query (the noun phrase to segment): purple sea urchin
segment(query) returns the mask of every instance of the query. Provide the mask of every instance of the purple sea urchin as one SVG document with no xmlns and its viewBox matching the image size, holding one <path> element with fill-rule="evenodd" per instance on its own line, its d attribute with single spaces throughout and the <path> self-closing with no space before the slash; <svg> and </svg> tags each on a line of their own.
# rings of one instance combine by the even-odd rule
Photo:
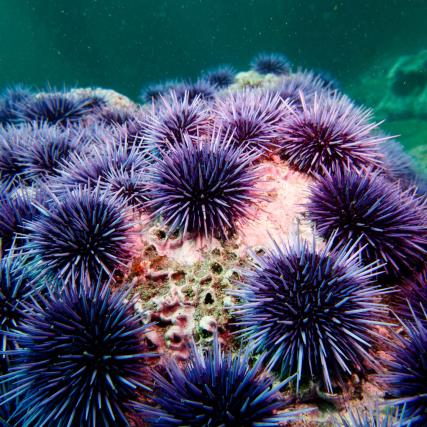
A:
<svg viewBox="0 0 427 427">
<path fill-rule="evenodd" d="M 290 73 L 291 69 L 291 64 L 289 60 L 283 54 L 277 53 L 259 53 L 251 62 L 251 68 L 260 74 L 270 74 L 281 75 Z"/>
<path fill-rule="evenodd" d="M 67 281 L 70 277 L 88 275 L 93 281 L 104 272 L 108 274 L 115 268 L 126 264 L 130 258 L 129 248 L 127 240 L 132 223 L 128 222 L 126 204 L 120 198 L 102 193 L 98 186 L 94 188 L 80 186 L 75 189 L 64 191 L 60 199 L 51 193 L 52 200 L 48 210 L 38 205 L 41 214 L 39 218 L 27 224 L 28 233 L 25 251 L 34 258 L 34 267 L 39 271 L 54 277 L 61 276 Z"/>
<path fill-rule="evenodd" d="M 0 124 L 5 125 L 9 125 L 13 124 L 18 121 L 19 116 L 19 112 L 23 104 L 29 100 L 33 97 L 32 91 L 28 88 L 22 85 L 17 85 L 12 87 L 6 88 L 3 92 L 0 97 Z"/>
<path fill-rule="evenodd" d="M 12 341 L 8 335 L 12 330 L 17 329 L 24 316 L 25 304 L 30 303 L 35 288 L 31 284 L 31 277 L 25 267 L 26 257 L 17 256 L 18 254 L 11 251 L 0 260 L 0 321 L 1 351 L 4 351 L 15 348 L 13 337 Z M 4 353 L 0 358 L 4 361 L 7 357 Z"/>
<path fill-rule="evenodd" d="M 63 161 L 68 160 L 72 153 L 76 153 L 81 151 L 83 146 L 80 142 L 78 135 L 73 130 L 55 126 L 44 125 L 33 129 L 28 144 L 21 148 L 19 157 L 20 165 L 24 167 L 22 175 L 26 181 L 46 180 L 48 177 L 60 174 L 59 169 Z"/>
<path fill-rule="evenodd" d="M 195 98 L 199 98 L 205 101 L 210 101 L 214 98 L 217 88 L 207 80 L 203 79 L 199 79 L 194 82 L 188 81 L 182 82 L 173 87 L 172 91 L 175 93 L 178 100 L 183 101 L 187 96 L 189 102 L 192 102 Z"/>
<path fill-rule="evenodd" d="M 406 321 L 412 317 L 414 312 L 418 319 L 422 319 L 424 310 L 427 310 L 427 267 L 422 272 L 416 273 L 411 277 L 405 280 L 400 287 L 399 298 L 399 302 L 396 311 L 401 319 Z"/>
<path fill-rule="evenodd" d="M 162 427 L 183 426 L 199 427 L 218 426 L 229 427 L 276 426 L 287 421 L 294 421 L 301 412 L 276 412 L 286 409 L 289 404 L 278 393 L 290 379 L 275 385 L 272 378 L 262 367 L 263 357 L 259 358 L 254 366 L 250 367 L 250 354 L 246 351 L 234 355 L 221 351 L 216 337 L 212 349 L 203 355 L 192 342 L 190 362 L 184 369 L 180 368 L 175 360 L 170 360 L 167 366 L 167 376 L 155 372 L 155 385 L 153 400 L 156 406 L 140 405 L 139 410 L 150 425 Z"/>
<path fill-rule="evenodd" d="M 405 418 L 405 409 L 401 410 L 397 407 L 386 407 L 382 412 L 379 405 L 377 402 L 376 407 L 372 409 L 358 408 L 354 410 L 349 409 L 347 416 L 342 417 L 334 420 L 334 427 L 403 427 L 412 425 L 410 419 Z"/>
<path fill-rule="evenodd" d="M 262 90 L 245 90 L 241 92 L 231 93 L 222 98 L 218 98 L 214 110 L 217 126 L 232 133 L 232 137 L 233 143 L 239 146 L 246 146 L 248 150 L 255 150 L 261 154 L 265 154 L 274 150 L 277 150 L 278 144 L 279 131 L 288 112 L 281 98 L 276 94 Z"/>
<path fill-rule="evenodd" d="M 43 203 L 43 197 L 40 192 L 38 192 L 32 196 L 30 191 L 9 192 L 4 186 L 0 185 L 0 247 L 3 252 L 10 249 L 17 236 L 26 232 L 26 221 L 35 219 L 39 213 L 35 206 L 33 204 L 33 200 L 39 203 Z M 21 240 L 16 240 L 16 246 L 21 246 Z"/>
<path fill-rule="evenodd" d="M 21 121 L 39 124 L 47 123 L 48 124 L 66 125 L 78 122 L 92 109 L 90 98 L 78 98 L 59 92 L 52 92 L 39 95 L 29 100 L 23 105 L 19 112 L 19 117 Z"/>
<path fill-rule="evenodd" d="M 208 71 L 202 74 L 202 79 L 207 80 L 210 84 L 219 89 L 225 89 L 233 83 L 235 78 L 236 72 L 233 68 L 227 65 L 223 65 Z"/>
<path fill-rule="evenodd" d="M 365 167 L 381 167 L 382 163 L 378 148 L 379 143 L 387 138 L 373 135 L 372 132 L 379 124 L 369 122 L 372 114 L 370 110 L 355 106 L 347 97 L 336 94 L 316 94 L 307 100 L 301 92 L 301 110 L 289 108 L 289 118 L 283 126 L 281 136 L 282 146 L 280 155 L 299 171 L 320 174 L 326 170 L 332 172 L 345 168 L 358 169 Z"/>
<path fill-rule="evenodd" d="M 169 152 L 160 160 L 154 163 L 149 172 L 148 191 L 147 196 L 149 200 L 144 206 L 151 212 L 152 219 L 160 217 L 165 225 L 169 226 L 169 234 L 179 229 L 184 235 L 188 232 L 201 236 L 220 236 L 225 239 L 234 231 L 236 224 L 249 216 L 250 207 L 257 198 L 258 193 L 255 189 L 255 183 L 259 178 L 257 169 L 252 164 L 255 157 L 245 153 L 241 148 L 233 146 L 230 138 L 225 138 L 218 132 L 214 132 L 210 142 L 192 141 L 188 135 L 184 135 L 184 141 L 179 145 L 169 147 Z"/>
<path fill-rule="evenodd" d="M 22 128 L 9 127 L 5 129 L 0 128 L 0 183 L 10 187 L 18 187 L 24 180 L 23 174 L 26 167 L 22 164 L 21 154 L 23 149 L 29 145 L 31 140 L 31 128 L 26 126 L 20 127 Z"/>
<path fill-rule="evenodd" d="M 292 102 L 292 106 L 301 108 L 301 99 L 300 92 L 304 95 L 305 100 L 311 99 L 315 93 L 322 93 L 326 89 L 323 82 L 321 78 L 310 71 L 299 71 L 285 77 L 281 82 L 279 86 L 275 89 L 280 96 L 285 100 Z"/>
<path fill-rule="evenodd" d="M 426 425 L 427 421 L 427 315 L 425 310 L 420 318 L 414 314 L 412 318 L 407 321 L 403 321 L 399 319 L 404 333 L 393 332 L 394 340 L 390 343 L 391 347 L 388 353 L 392 356 L 392 360 L 384 360 L 389 371 L 379 376 L 387 388 L 386 397 L 393 399 L 393 404 L 405 405 L 405 414 L 411 422 L 411 427 L 422 427 Z"/>
<path fill-rule="evenodd" d="M 174 89 L 179 83 L 175 81 L 165 81 L 167 82 L 153 83 L 148 85 L 144 87 L 141 91 L 140 98 L 143 103 L 149 103 L 157 101 L 167 96 L 167 94 L 174 90 Z"/>
<path fill-rule="evenodd" d="M 171 92 L 170 97 L 163 98 L 158 110 L 147 117 L 147 127 L 145 137 L 148 145 L 152 146 L 156 150 L 160 149 L 165 150 L 169 144 L 173 145 L 181 140 L 182 135 L 187 135 L 193 138 L 199 135 L 207 132 L 209 113 L 206 105 L 201 98 L 197 97 L 190 101 L 187 93 L 182 100 L 178 99 L 175 92 Z"/>
<path fill-rule="evenodd" d="M 130 403 L 139 391 L 147 389 L 144 383 L 144 361 L 153 355 L 147 352 L 142 337 L 148 326 L 142 326 L 140 317 L 133 312 L 134 299 L 129 299 L 129 292 L 123 291 L 113 293 L 108 284 L 85 281 L 65 286 L 62 292 L 51 291 L 50 296 L 34 306 L 26 315 L 15 335 L 19 349 L 9 352 L 14 364 L 2 379 L 16 386 L 0 397 L 2 404 L 13 398 L 20 398 L 17 414 L 26 426 L 89 427 L 104 427 L 129 426 L 125 413 L 131 410 Z"/>
<path fill-rule="evenodd" d="M 283 377 L 297 371 L 297 391 L 302 381 L 305 385 L 310 379 L 319 382 L 324 389 L 331 392 L 334 386 L 343 386 L 345 378 L 356 372 L 363 373 L 377 364 L 368 351 L 374 342 L 373 326 L 379 324 L 387 309 L 378 300 L 385 291 L 371 284 L 378 267 L 361 265 L 358 260 L 359 252 L 354 250 L 355 243 L 335 251 L 333 238 L 329 240 L 324 249 L 316 250 L 314 240 L 312 249 L 307 242 L 298 238 L 294 244 L 279 246 L 274 242 L 274 248 L 261 257 L 254 255 L 254 269 L 249 269 L 244 273 L 242 282 L 238 282 L 239 288 L 231 293 L 242 301 L 233 309 L 241 337 L 255 347 L 255 351 L 266 351 L 269 356 L 269 365 L 279 370 Z"/>
<path fill-rule="evenodd" d="M 388 181 L 380 175 L 371 171 L 365 174 L 354 171 L 338 171 L 334 174 L 325 173 L 313 186 L 308 207 L 309 217 L 315 224 L 322 237 L 327 238 L 336 232 L 337 243 L 343 245 L 351 239 L 360 239 L 360 245 L 366 245 L 362 252 L 363 258 L 368 262 L 378 261 L 385 264 L 384 268 L 390 277 L 395 275 L 399 277 L 406 274 L 424 263 L 427 250 L 427 225 L 426 214 L 419 200 L 414 197 L 411 192 L 401 190 L 398 184 L 394 184 Z"/>
</svg>

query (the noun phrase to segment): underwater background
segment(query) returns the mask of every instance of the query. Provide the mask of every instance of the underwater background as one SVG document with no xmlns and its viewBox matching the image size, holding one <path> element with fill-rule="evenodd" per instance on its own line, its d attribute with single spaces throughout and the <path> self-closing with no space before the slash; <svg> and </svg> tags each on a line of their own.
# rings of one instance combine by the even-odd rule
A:
<svg viewBox="0 0 427 427">
<path fill-rule="evenodd" d="M 136 100 L 142 87 L 154 81 L 178 78 L 194 78 L 203 70 L 224 63 L 231 64 L 239 70 L 247 70 L 251 58 L 260 51 L 275 51 L 284 53 L 296 64 L 302 67 L 328 71 L 339 81 L 347 94 L 371 107 L 376 107 L 387 91 L 386 76 L 391 66 L 402 56 L 416 54 L 427 46 L 427 30 L 425 23 L 427 4 L 426 0 L 316 1 L 276 0 L 188 0 L 184 1 L 134 0 L 125 1 L 107 0 L 22 0 L 12 1 L 2 0 L 0 19 L 2 46 L 0 50 L 0 83 L 4 86 L 20 82 L 38 87 L 53 86 L 97 86 L 111 88 Z M 427 133 L 425 122 L 392 123 L 389 119 L 383 128 L 401 135 L 401 142 L 409 149 L 422 145 Z M 374 108 L 379 119 L 386 115 Z"/>
</svg>

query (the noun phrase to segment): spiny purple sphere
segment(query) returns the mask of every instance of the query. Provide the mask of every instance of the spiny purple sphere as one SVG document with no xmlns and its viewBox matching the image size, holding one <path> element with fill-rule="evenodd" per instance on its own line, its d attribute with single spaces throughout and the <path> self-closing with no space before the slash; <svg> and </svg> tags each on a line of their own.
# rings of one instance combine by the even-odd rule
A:
<svg viewBox="0 0 427 427">
<path fill-rule="evenodd" d="M 145 379 L 144 370 L 145 361 L 154 355 L 147 352 L 143 335 L 148 326 L 142 326 L 140 317 L 133 310 L 134 299 L 129 299 L 129 292 L 122 291 L 113 293 L 108 283 L 85 281 L 66 285 L 62 292 L 51 291 L 48 296 L 29 310 L 15 335 L 19 348 L 12 353 L 13 364 L 8 373 L 1 379 L 15 384 L 10 395 L 20 398 L 17 414 L 26 426 L 40 427 L 46 425 L 58 427 L 125 427 L 130 425 L 125 413 L 131 412 L 130 402 L 137 397 L 137 393 L 148 388 L 142 383 Z"/>
<path fill-rule="evenodd" d="M 80 122 L 89 111 L 90 113 L 92 107 L 90 98 L 78 98 L 59 92 L 53 92 L 42 94 L 37 97 L 32 98 L 21 107 L 19 114 L 21 121 L 36 124 L 43 124 L 43 123 L 55 125 L 55 124 L 64 126 Z"/>
<path fill-rule="evenodd" d="M 146 143 L 155 150 L 166 150 L 168 146 L 181 141 L 184 134 L 194 138 L 207 132 L 207 128 L 209 115 L 209 111 L 204 101 L 199 96 L 190 101 L 188 93 L 182 99 L 178 99 L 175 92 L 171 92 L 169 97 L 162 98 L 157 110 L 147 117 L 147 128 L 145 134 Z"/>
<path fill-rule="evenodd" d="M 251 62 L 251 68 L 260 74 L 270 74 L 281 75 L 290 73 L 291 69 L 291 64 L 287 57 L 282 54 L 278 53 L 259 53 Z"/>
<path fill-rule="evenodd" d="M 235 79 L 236 72 L 233 67 L 227 65 L 223 65 L 216 68 L 203 73 L 202 79 L 206 80 L 212 85 L 218 89 L 225 89 L 233 83 Z"/>
<path fill-rule="evenodd" d="M 101 275 L 110 274 L 114 269 L 124 265 L 129 261 L 130 255 L 128 243 L 129 231 L 132 225 L 129 221 L 127 207 L 122 199 L 100 191 L 99 186 L 94 188 L 80 186 L 72 190 L 65 190 L 59 198 L 51 194 L 52 200 L 48 209 L 38 206 L 42 214 L 38 219 L 27 224 L 28 234 L 25 249 L 28 254 L 34 258 L 34 268 L 43 274 L 55 277 L 62 277 L 67 281 L 72 277 L 79 277 L 87 275 L 94 281 Z"/>
<path fill-rule="evenodd" d="M 20 165 L 24 168 L 22 175 L 27 182 L 41 181 L 45 181 L 52 176 L 59 175 L 62 163 L 70 158 L 73 153 L 78 153 L 82 151 L 84 147 L 79 140 L 78 134 L 71 129 L 54 126 L 42 125 L 32 130 L 29 143 L 24 147 L 21 148 L 19 157 Z"/>
<path fill-rule="evenodd" d="M 386 387 L 386 397 L 393 399 L 393 404 L 399 404 L 405 407 L 405 414 L 411 422 L 411 427 L 424 427 L 427 423 L 427 315 L 425 310 L 420 318 L 415 315 L 406 321 L 400 321 L 404 331 L 400 333 L 393 331 L 393 339 L 390 344 L 391 346 L 388 352 L 392 357 L 392 360 L 387 359 L 385 362 L 388 369 L 386 373 L 379 376 Z"/>
<path fill-rule="evenodd" d="M 291 166 L 302 172 L 313 174 L 321 174 L 325 171 L 333 172 L 347 168 L 359 170 L 358 169 L 369 167 L 381 167 L 381 157 L 378 150 L 378 143 L 384 139 L 371 133 L 379 125 L 370 121 L 372 115 L 371 111 L 354 105 L 347 97 L 336 94 L 319 94 L 307 100 L 301 92 L 301 109 L 289 109 L 289 118 L 283 126 L 281 134 L 282 145 L 281 150 L 281 157 L 289 162 Z"/>
<path fill-rule="evenodd" d="M 21 246 L 22 242 L 18 237 L 26 233 L 27 229 L 27 222 L 38 217 L 39 213 L 33 202 L 39 203 L 43 203 L 44 197 L 40 191 L 33 194 L 29 191 L 24 190 L 20 191 L 10 192 L 4 185 L 0 185 L 0 229 L 1 249 L 3 253 L 11 248 L 15 241 L 15 247 Z"/>
<path fill-rule="evenodd" d="M 308 206 L 309 217 L 316 225 L 318 231 L 322 237 L 327 238 L 337 231 L 337 244 L 346 245 L 349 240 L 359 239 L 360 246 L 365 246 L 362 252 L 363 259 L 370 263 L 377 260 L 382 263 L 390 279 L 394 277 L 399 278 L 424 264 L 427 251 L 427 224 L 426 209 L 421 200 L 417 199 L 410 191 L 402 191 L 398 185 L 390 182 L 380 175 L 371 171 L 360 173 L 353 171 L 345 171 L 318 177 L 318 181 L 313 185 Z"/>
<path fill-rule="evenodd" d="M 386 307 L 379 302 L 384 291 L 371 283 L 377 269 L 371 265 L 364 267 L 358 262 L 358 255 L 350 245 L 335 251 L 333 239 L 329 240 L 324 249 L 317 251 L 313 240 L 313 247 L 299 238 L 294 244 L 280 246 L 274 243 L 274 247 L 263 256 L 254 256 L 253 268 L 245 271 L 242 282 L 237 283 L 239 288 L 231 293 L 241 300 L 234 308 L 236 324 L 240 329 L 240 336 L 258 352 L 267 352 L 270 366 L 275 367 L 284 378 L 297 371 L 297 390 L 312 380 L 319 384 L 322 389 L 332 392 L 335 386 L 343 386 L 345 379 L 355 372 L 363 375 L 377 364 L 369 351 L 374 342 L 373 327 L 380 323 L 386 312 Z"/>
<path fill-rule="evenodd" d="M 293 421 L 304 411 L 293 411 L 277 414 L 277 411 L 286 409 L 289 403 L 281 397 L 279 392 L 289 380 L 275 385 L 272 377 L 262 367 L 262 356 L 251 368 L 250 355 L 247 351 L 234 354 L 222 352 L 215 337 L 213 348 L 204 354 L 192 343 L 189 362 L 182 370 L 173 358 L 166 366 L 166 374 L 154 373 L 155 387 L 153 401 L 154 406 L 140 405 L 138 409 L 150 426 L 166 427 L 179 426 L 203 427 L 212 426 L 234 427 L 277 426 L 288 421 Z"/>
<path fill-rule="evenodd" d="M 153 164 L 149 172 L 148 191 L 147 196 L 149 200 L 145 205 L 153 219 L 160 217 L 163 223 L 169 227 L 169 233 L 179 230 L 184 236 L 187 232 L 202 236 L 214 236 L 226 239 L 235 229 L 237 224 L 248 218 L 252 204 L 258 199 L 255 184 L 258 179 L 258 171 L 252 164 L 254 157 L 247 154 L 240 148 L 233 146 L 230 139 L 223 139 L 219 132 L 215 132 L 209 142 L 192 141 L 189 137 L 185 137 L 182 144 L 169 147 L 169 152 Z"/>
<path fill-rule="evenodd" d="M 278 149 L 279 145 L 280 130 L 283 123 L 288 114 L 288 111 L 279 95 L 263 90 L 247 90 L 240 92 L 231 93 L 224 97 L 216 99 L 216 104 L 214 108 L 215 119 L 217 126 L 228 132 L 232 132 L 232 140 L 235 145 L 245 147 L 250 151 L 254 150 L 261 154 L 267 154 Z"/>
</svg>

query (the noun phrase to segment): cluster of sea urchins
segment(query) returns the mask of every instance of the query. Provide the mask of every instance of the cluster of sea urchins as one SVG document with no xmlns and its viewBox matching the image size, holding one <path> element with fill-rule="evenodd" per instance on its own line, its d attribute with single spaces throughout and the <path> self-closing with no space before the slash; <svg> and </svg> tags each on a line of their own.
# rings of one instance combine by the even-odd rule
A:
<svg viewBox="0 0 427 427">
<path fill-rule="evenodd" d="M 425 422 L 425 275 L 427 232 L 425 181 L 406 156 L 404 165 L 399 163 L 399 144 L 378 132 L 370 111 L 356 106 L 337 90 L 338 85 L 323 74 L 295 69 L 284 55 L 263 53 L 252 60 L 250 72 L 238 74 L 228 65 L 205 71 L 194 81 L 171 81 L 146 87 L 142 94 L 143 105 L 138 106 L 104 90 L 49 90 L 39 93 L 21 86 L 6 89 L 0 97 L 0 232 L 2 260 L 0 274 L 0 331 L 2 337 L 0 391 L 0 422 L 6 426 L 89 427 L 149 425 L 170 426 L 269 426 L 291 423 L 301 411 L 289 411 L 289 402 L 282 392 L 287 382 L 293 383 L 294 401 L 317 388 L 317 396 L 347 389 L 355 375 L 361 380 L 378 371 L 389 396 L 397 399 L 401 424 Z M 124 291 L 118 277 L 126 279 L 134 252 L 133 237 L 141 225 L 161 225 L 168 236 L 224 242 L 234 238 L 245 221 L 253 220 L 258 203 L 268 203 L 270 195 L 259 189 L 263 164 L 271 161 L 302 173 L 313 182 L 306 214 L 315 226 L 320 245 L 310 244 L 299 237 L 288 243 L 276 243 L 243 268 L 238 282 L 232 284 L 234 327 L 246 349 L 236 352 L 220 349 L 218 336 L 207 353 L 192 344 L 187 366 L 166 358 L 163 368 L 153 371 L 150 353 L 144 339 L 149 326 L 134 312 L 132 290 Z M 390 328 L 387 301 L 401 318 L 405 330 L 391 333 L 391 358 L 382 364 L 375 352 L 382 343 L 378 327 Z M 377 426 L 383 415 L 357 417 L 353 414 L 336 419 L 347 426 Z M 399 292 L 395 306 L 389 292 Z M 283 242 L 287 236 L 278 236 L 273 240 Z M 394 412 L 383 417 L 395 421 Z"/>
</svg>

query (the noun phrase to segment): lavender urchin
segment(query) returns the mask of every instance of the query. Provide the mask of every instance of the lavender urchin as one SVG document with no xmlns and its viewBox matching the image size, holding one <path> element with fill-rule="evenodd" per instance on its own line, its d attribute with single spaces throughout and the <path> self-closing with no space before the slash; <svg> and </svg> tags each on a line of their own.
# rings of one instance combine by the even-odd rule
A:
<svg viewBox="0 0 427 427">
<path fill-rule="evenodd" d="M 141 169 L 135 169 L 133 166 L 131 169 L 117 168 L 113 169 L 106 175 L 105 180 L 101 185 L 101 186 L 106 193 L 115 196 L 121 196 L 130 205 L 136 208 L 140 208 L 147 199 L 147 191 L 144 171 Z"/>
<path fill-rule="evenodd" d="M 305 385 L 310 380 L 318 381 L 322 387 L 331 393 L 334 386 L 343 386 L 345 378 L 356 372 L 364 374 L 368 368 L 376 367 L 375 359 L 368 353 L 374 342 L 373 326 L 379 324 L 387 311 L 385 306 L 378 301 L 382 294 L 389 291 L 370 284 L 379 267 L 373 265 L 363 266 L 358 261 L 358 252 L 354 250 L 354 244 L 335 250 L 333 238 L 328 241 L 324 249 L 316 250 L 314 240 L 312 248 L 298 237 L 295 243 L 280 247 L 274 242 L 274 248 L 261 257 L 254 255 L 254 268 L 245 272 L 243 281 L 238 283 L 239 288 L 231 293 L 242 301 L 232 309 L 237 317 L 236 324 L 241 328 L 238 334 L 258 351 L 268 352 L 269 365 L 279 370 L 283 377 L 297 371 L 297 391 L 302 380 Z"/>
<path fill-rule="evenodd" d="M 34 181 L 45 180 L 51 176 L 59 175 L 62 162 L 68 160 L 72 153 L 77 153 L 81 151 L 84 146 L 81 142 L 78 134 L 71 129 L 54 126 L 45 125 L 32 129 L 29 143 L 21 148 L 19 158 L 20 165 L 24 167 L 22 175 L 26 181 L 30 182 Z"/>
<path fill-rule="evenodd" d="M 345 168 L 358 169 L 369 166 L 376 167 L 382 167 L 381 158 L 377 145 L 387 137 L 376 136 L 371 133 L 379 124 L 370 122 L 372 112 L 367 109 L 356 107 L 347 97 L 336 94 L 316 94 L 309 99 L 305 99 L 304 93 L 300 93 L 302 110 L 289 108 L 289 118 L 282 128 L 281 138 L 282 142 L 281 156 L 300 172 L 321 174 L 325 170 L 332 172 Z"/>
<path fill-rule="evenodd" d="M 36 192 L 33 190 L 26 191 L 26 190 L 12 192 L 8 191 L 4 185 L 0 185 L 0 247 L 2 251 L 9 250 L 15 240 L 15 246 L 21 246 L 21 240 L 16 240 L 16 237 L 26 233 L 26 222 L 34 219 L 40 214 L 32 202 L 44 203 L 44 197 L 41 192 Z"/>
<path fill-rule="evenodd" d="M 325 88 L 324 83 L 321 78 L 310 71 L 302 70 L 287 76 L 282 80 L 279 86 L 275 89 L 280 96 L 285 100 L 287 100 L 291 103 L 293 107 L 302 108 L 300 92 L 304 95 L 305 100 L 311 99 L 315 93 L 321 93 L 329 88 Z"/>
<path fill-rule="evenodd" d="M 218 89 L 224 89 L 231 85 L 234 81 L 236 73 L 235 69 L 232 67 L 227 65 L 223 65 L 208 71 L 202 74 L 202 78 Z"/>
<path fill-rule="evenodd" d="M 187 135 L 194 137 L 206 133 L 209 119 L 209 111 L 205 103 L 201 98 L 197 97 L 192 100 L 189 99 L 188 93 L 184 96 L 182 100 L 178 99 L 175 92 L 171 92 L 170 97 L 166 98 L 162 98 L 158 111 L 154 111 L 147 117 L 145 137 L 147 144 L 155 150 L 161 149 L 165 150 L 169 144 L 174 144 L 182 140 L 182 135 Z"/>
<path fill-rule="evenodd" d="M 353 171 L 338 171 L 334 174 L 325 173 L 313 186 L 308 206 L 309 217 L 316 225 L 318 231 L 322 237 L 327 238 L 336 232 L 338 244 L 344 245 L 351 239 L 360 239 L 360 245 L 366 245 L 362 253 L 363 259 L 370 263 L 376 260 L 386 265 L 384 267 L 390 279 L 394 276 L 399 277 L 424 264 L 427 251 L 427 220 L 425 210 L 420 201 L 409 191 L 402 191 L 397 184 L 390 182 L 380 175 L 371 171 L 364 173 Z"/>
<path fill-rule="evenodd" d="M 21 121 L 39 124 L 55 124 L 63 126 L 80 122 L 87 113 L 91 111 L 91 99 L 86 97 L 82 98 L 76 98 L 61 92 L 52 92 L 43 94 L 32 98 L 23 104 L 19 112 L 19 117 Z"/>
<path fill-rule="evenodd" d="M 99 110 L 96 116 L 97 120 L 103 124 L 109 126 L 114 127 L 126 125 L 128 122 L 133 120 L 134 116 L 129 110 L 121 108 L 113 107 L 103 108 Z"/>
<path fill-rule="evenodd" d="M 250 208 L 259 195 L 254 185 L 259 179 L 258 169 L 252 165 L 255 157 L 246 153 L 240 148 L 233 146 L 230 138 L 223 138 L 219 132 L 214 132 L 211 140 L 208 144 L 198 141 L 194 142 L 186 135 L 182 144 L 169 147 L 169 152 L 161 159 L 154 163 L 148 172 L 147 195 L 148 201 L 144 205 L 154 218 L 160 217 L 165 225 L 169 226 L 169 234 L 179 229 L 184 235 L 188 232 L 201 236 L 220 236 L 225 239 L 234 231 L 237 224 L 250 216 Z"/>
<path fill-rule="evenodd" d="M 212 349 L 205 353 L 198 350 L 193 342 L 190 349 L 190 363 L 182 370 L 173 358 L 167 365 L 167 375 L 163 375 L 158 372 L 154 372 L 155 384 L 153 403 L 158 406 L 139 405 L 138 409 L 150 426 L 169 427 L 176 426 L 209 427 L 221 426 L 226 427 L 278 426 L 287 421 L 293 421 L 304 411 L 283 412 L 277 415 L 277 411 L 287 410 L 288 402 L 278 393 L 290 379 L 275 385 L 272 377 L 262 368 L 263 356 L 251 368 L 249 351 L 241 352 L 235 355 L 221 351 L 216 337 Z"/>
<path fill-rule="evenodd" d="M 411 425 L 411 420 L 406 418 L 404 409 L 400 411 L 400 408 L 387 406 L 384 411 L 381 411 L 379 403 L 377 401 L 376 407 L 368 409 L 362 408 L 352 409 L 348 411 L 347 415 L 334 420 L 333 427 L 402 427 Z"/>
<path fill-rule="evenodd" d="M 61 168 L 61 174 L 56 180 L 56 186 L 59 192 L 64 188 L 90 184 L 94 185 L 99 181 L 106 182 L 108 176 L 113 171 L 121 171 L 129 172 L 133 169 L 137 173 L 145 167 L 147 160 L 147 151 L 142 147 L 142 143 L 129 145 L 127 137 L 123 138 L 120 134 L 115 142 L 112 135 L 106 135 L 102 141 L 97 137 L 90 153 L 85 153 L 81 155 L 77 153 L 73 154 L 68 161 L 64 161 Z"/>
<path fill-rule="evenodd" d="M 26 224 L 28 231 L 27 241 L 24 247 L 25 251 L 34 258 L 34 266 L 36 270 L 55 277 L 61 276 L 67 281 L 72 275 L 77 277 L 87 274 L 93 281 L 104 273 L 108 274 L 117 267 L 126 265 L 130 258 L 130 254 L 128 241 L 130 229 L 132 225 L 127 218 L 128 212 L 124 200 L 116 196 L 101 192 L 98 184 L 95 188 L 79 186 L 75 189 L 64 191 L 60 198 L 51 193 L 52 200 L 48 210 L 38 205 L 41 214 L 39 218 Z"/>
<path fill-rule="evenodd" d="M 291 64 L 287 57 L 282 54 L 278 53 L 259 53 L 251 62 L 251 69 L 252 69 L 260 74 L 273 74 L 278 75 L 289 74 L 291 70 Z"/>
<path fill-rule="evenodd" d="M 412 318 L 405 322 L 398 318 L 404 333 L 392 332 L 394 338 L 391 342 L 391 347 L 388 353 L 392 356 L 392 360 L 386 359 L 385 363 L 388 369 L 386 373 L 379 376 L 387 388 L 386 397 L 393 399 L 393 404 L 401 405 L 405 405 L 405 415 L 411 422 L 411 427 L 422 427 L 427 425 L 427 315 L 425 311 L 419 319 L 414 313 Z"/>
<path fill-rule="evenodd" d="M 280 131 L 284 119 L 288 116 L 288 111 L 279 95 L 263 90 L 245 90 L 240 92 L 231 93 L 222 98 L 218 98 L 214 110 L 217 126 L 222 128 L 224 131 L 228 130 L 232 132 L 233 143 L 239 146 L 246 146 L 248 150 L 254 150 L 261 154 L 265 154 L 278 148 L 278 139 L 280 135 Z"/>
<path fill-rule="evenodd" d="M 12 383 L 11 391 L 0 397 L 2 402 L 19 397 L 20 402 L 16 413 L 26 426 L 39 427 L 45 426 L 66 427 L 105 427 L 130 426 L 125 413 L 131 410 L 130 403 L 140 392 L 148 389 L 144 384 L 144 361 L 153 356 L 144 346 L 144 333 L 149 325 L 142 326 L 140 317 L 133 310 L 134 299 L 129 299 L 129 291 L 112 292 L 109 284 L 85 282 L 65 285 L 62 292 L 51 291 L 49 296 L 33 306 L 27 314 L 15 336 L 19 345 L 17 350 L 8 352 L 14 360 L 8 374 L 3 376 L 3 380 Z"/>
</svg>

